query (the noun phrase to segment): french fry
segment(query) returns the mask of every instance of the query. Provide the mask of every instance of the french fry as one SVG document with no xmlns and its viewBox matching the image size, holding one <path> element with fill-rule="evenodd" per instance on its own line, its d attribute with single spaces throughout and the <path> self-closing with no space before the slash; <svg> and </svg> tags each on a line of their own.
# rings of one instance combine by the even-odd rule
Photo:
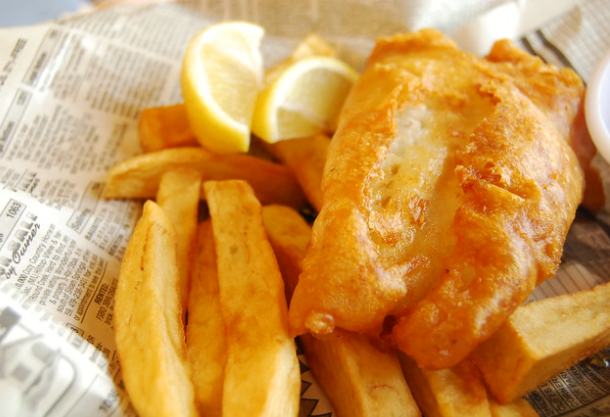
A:
<svg viewBox="0 0 610 417">
<path fill-rule="evenodd" d="M 428 417 L 459 417 L 463 416 L 476 417 L 538 417 L 537 413 L 525 399 L 519 398 L 508 404 L 499 404 L 487 391 L 479 371 L 468 358 L 452 368 L 440 370 L 428 370 L 419 368 L 415 361 L 400 352 L 399 357 L 406 378 L 416 400 L 424 414 Z"/>
<path fill-rule="evenodd" d="M 500 404 L 494 399 L 492 395 L 489 395 L 488 398 L 492 417 L 539 417 L 539 415 L 528 401 L 523 398 L 519 398 L 508 404 Z"/>
<path fill-rule="evenodd" d="M 433 370 L 421 369 L 413 360 L 402 353 L 398 354 L 407 383 L 411 389 L 415 400 L 426 417 L 492 417 L 486 389 L 475 366 L 467 360 L 463 361 L 454 367 L 440 370 Z"/>
<path fill-rule="evenodd" d="M 285 287 L 286 298 L 289 303 L 300 273 L 302 268 L 301 264 L 310 240 L 311 228 L 299 213 L 295 210 L 289 207 L 281 205 L 268 205 L 262 207 L 262 217 L 266 232 L 273 249 L 281 271 Z"/>
<path fill-rule="evenodd" d="M 375 347 L 366 336 L 342 332 L 339 336 L 320 340 L 308 334 L 300 336 L 311 369 L 329 398 L 339 416 L 421 416 L 403 377 L 399 362 L 394 351 L 382 351 Z M 263 220 L 286 284 L 287 291 L 290 295 L 296 285 L 310 236 L 310 227 L 296 211 L 288 207 L 276 205 L 263 206 Z"/>
<path fill-rule="evenodd" d="M 273 144 L 267 144 L 267 149 L 280 161 L 291 169 L 295 176 L 309 202 L 315 210 L 319 212 L 322 204 L 321 187 L 322 177 L 328 146 L 330 142 L 330 138 L 322 133 L 311 137 L 292 139 L 277 142 Z"/>
<path fill-rule="evenodd" d="M 186 146 L 198 146 L 197 140 L 192 131 L 186 115 L 185 106 L 182 103 L 169 106 L 154 107 L 143 109 L 140 115 L 138 127 L 139 140 L 143 151 L 146 153 L 160 150 L 170 148 Z"/>
<path fill-rule="evenodd" d="M 490 339 L 483 343 L 471 354 L 471 358 L 480 370 L 489 389 L 501 405 L 518 398 L 574 364 L 610 344 L 610 283 L 605 283 L 592 289 L 531 302 L 518 308 L 504 324 Z"/>
<path fill-rule="evenodd" d="M 366 336 L 359 334 L 344 332 L 323 340 L 316 339 L 311 335 L 301 335 L 301 341 L 310 367 L 334 406 L 339 416 L 370 416 L 374 415 L 414 417 L 422 415 L 401 372 L 399 363 L 395 351 L 383 351 L 374 346 Z"/>
<path fill-rule="evenodd" d="M 121 267 L 115 298 L 114 319 L 117 349 L 127 392 L 140 416 L 197 416 L 193 387 L 188 371 L 185 358 L 184 328 L 180 306 L 175 248 L 176 240 L 174 229 L 164 212 L 156 203 L 149 201 L 144 204 L 143 213 L 128 244 Z"/>
<path fill-rule="evenodd" d="M 304 205 L 306 200 L 301 189 L 290 170 L 284 166 L 261 159 L 242 154 L 226 155 L 220 155 L 214 154 L 202 148 L 192 147 L 182 147 L 163 150 L 135 156 L 119 163 L 112 168 L 109 174 L 104 192 L 105 198 L 154 198 L 157 192 L 161 178 L 166 172 L 180 168 L 186 168 L 195 170 L 201 174 L 203 181 L 212 180 L 237 179 L 246 180 L 254 190 L 256 196 L 263 204 L 274 203 L 284 204 L 298 208 Z"/>
<path fill-rule="evenodd" d="M 290 56 L 272 67 L 265 72 L 264 84 L 270 83 L 275 79 L 287 68 L 296 61 L 313 56 L 328 56 L 332 57 L 336 56 L 336 50 L 329 44 L 316 34 L 310 34 L 299 43 Z"/>
<path fill-rule="evenodd" d="M 298 415 L 300 396 L 300 370 L 294 341 L 287 333 L 287 309 L 282 278 L 272 249 L 267 239 L 261 216 L 261 207 L 247 183 L 242 180 L 227 181 L 207 181 L 204 185 L 212 223 L 217 258 L 221 311 L 226 325 L 227 358 L 225 373 L 223 404 L 223 416 L 272 416 L 285 417 Z"/>
<path fill-rule="evenodd" d="M 216 259 L 211 223 L 208 219 L 199 225 L 197 237 L 197 248 L 193 267 L 188 307 L 188 324 L 186 328 L 187 357 L 195 390 L 195 397 L 200 415 L 208 417 L 222 417 L 222 398 L 226 357 L 225 327 L 220 305 Z"/>
<path fill-rule="evenodd" d="M 201 176 L 197 171 L 185 169 L 177 169 L 164 174 L 161 179 L 157 194 L 157 203 L 162 207 L 174 226 L 177 234 L 177 261 L 179 273 L 179 282 L 181 303 L 183 314 L 187 311 L 188 294 L 191 269 L 191 260 L 193 256 L 197 225 L 201 185 Z"/>
</svg>

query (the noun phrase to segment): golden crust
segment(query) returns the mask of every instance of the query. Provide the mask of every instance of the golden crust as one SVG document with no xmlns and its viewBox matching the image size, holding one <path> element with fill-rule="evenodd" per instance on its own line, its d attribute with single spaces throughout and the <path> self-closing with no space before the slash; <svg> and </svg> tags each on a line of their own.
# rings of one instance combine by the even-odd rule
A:
<svg viewBox="0 0 610 417">
<path fill-rule="evenodd" d="M 335 326 L 358 332 L 379 333 L 388 315 L 398 319 L 393 334 L 399 347 L 426 368 L 445 368 L 458 362 L 487 337 L 528 297 L 535 285 L 554 275 L 560 260 L 563 242 L 582 196 L 583 174 L 572 146 L 587 142 L 578 139 L 583 85 L 574 72 L 552 68 L 506 42 L 497 43 L 486 60 L 461 52 L 452 41 L 432 29 L 380 39 L 342 112 L 339 127 L 330 145 L 322 184 L 323 206 L 313 227 L 312 240 L 290 308 L 290 326 L 295 335 L 308 331 L 320 334 L 332 332 Z M 592 155 L 587 149 L 577 152 L 583 166 L 587 166 Z"/>
</svg>

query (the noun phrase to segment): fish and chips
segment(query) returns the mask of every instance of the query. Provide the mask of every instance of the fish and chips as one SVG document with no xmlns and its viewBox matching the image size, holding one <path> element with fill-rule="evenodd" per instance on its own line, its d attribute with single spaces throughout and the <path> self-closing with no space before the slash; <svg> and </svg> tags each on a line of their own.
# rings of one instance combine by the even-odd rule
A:
<svg viewBox="0 0 610 417">
<path fill-rule="evenodd" d="M 122 266 L 115 308 L 118 351 L 129 395 L 141 415 L 222 415 L 297 416 L 300 382 L 294 337 L 298 336 L 314 373 L 340 416 L 392 415 L 397 416 L 534 416 L 537 412 L 520 396 L 610 342 L 606 313 L 610 298 L 607 286 L 523 305 L 535 287 L 557 273 L 566 237 L 580 203 L 598 209 L 601 203 L 599 174 L 590 166 L 595 153 L 582 119 L 583 83 L 572 70 L 555 68 L 522 51 L 508 41 L 497 42 L 487 57 L 481 59 L 458 49 L 454 42 L 436 30 L 427 29 L 380 39 L 342 108 L 333 138 L 322 134 L 263 145 L 273 161 L 242 154 L 216 154 L 196 145 L 182 104 L 153 108 L 142 113 L 139 134 L 144 153 L 117 164 L 109 174 L 105 197 L 150 199 L 132 237 Z M 271 81 L 300 59 L 336 52 L 319 38 L 309 37 L 293 55 L 266 74 Z M 174 382 L 164 398 L 152 377 Z M 557 336 L 567 314 L 572 342 Z M 304 208 L 318 213 L 311 227 L 297 211 Z M 208 211 L 199 212 L 201 199 Z"/>
</svg>

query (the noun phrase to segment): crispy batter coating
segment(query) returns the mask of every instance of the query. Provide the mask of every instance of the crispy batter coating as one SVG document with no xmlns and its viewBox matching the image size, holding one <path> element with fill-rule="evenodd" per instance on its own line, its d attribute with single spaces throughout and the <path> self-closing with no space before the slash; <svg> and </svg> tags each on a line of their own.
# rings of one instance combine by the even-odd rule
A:
<svg viewBox="0 0 610 417">
<path fill-rule="evenodd" d="M 289 312 L 292 332 L 331 333 L 335 327 L 378 335 L 389 316 L 397 321 L 392 333 L 398 346 L 424 367 L 438 369 L 454 365 L 497 329 L 516 307 L 525 301 L 535 286 L 556 273 L 565 237 L 583 193 L 583 166 L 588 166 L 593 153 L 579 146 L 589 143 L 580 116 L 584 88 L 579 78 L 570 70 L 552 68 L 506 41 L 498 42 L 485 60 L 460 51 L 453 42 L 435 30 L 429 29 L 379 40 L 360 79 L 343 108 L 338 129 L 330 145 L 322 184 L 323 206 L 314 225 L 311 243 Z"/>
</svg>

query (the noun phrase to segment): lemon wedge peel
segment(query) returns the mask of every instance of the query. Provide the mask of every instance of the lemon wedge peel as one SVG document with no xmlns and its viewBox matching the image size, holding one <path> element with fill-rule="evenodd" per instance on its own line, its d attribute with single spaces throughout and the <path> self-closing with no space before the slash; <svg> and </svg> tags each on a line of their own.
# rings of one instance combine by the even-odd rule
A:
<svg viewBox="0 0 610 417">
<path fill-rule="evenodd" d="M 256 103 L 252 125 L 252 131 L 263 140 L 270 143 L 292 138 L 308 136 L 332 130 L 338 113 L 352 86 L 358 77 L 358 73 L 348 65 L 337 58 L 325 56 L 316 56 L 298 60 L 289 66 L 270 84 L 265 87 L 259 94 Z"/>
<path fill-rule="evenodd" d="M 260 46 L 264 33 L 263 27 L 245 22 L 224 22 L 207 27 L 194 37 L 189 44 L 184 55 L 181 74 L 182 94 L 189 122 L 200 144 L 211 151 L 224 154 L 231 153 L 247 152 L 250 144 L 250 129 L 256 97 L 262 86 L 263 72 L 262 57 Z"/>
</svg>

